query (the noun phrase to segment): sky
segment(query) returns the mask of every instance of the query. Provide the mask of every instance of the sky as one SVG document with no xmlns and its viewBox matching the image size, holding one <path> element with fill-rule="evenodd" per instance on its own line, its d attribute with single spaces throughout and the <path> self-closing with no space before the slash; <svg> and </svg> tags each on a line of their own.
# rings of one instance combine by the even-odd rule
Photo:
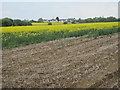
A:
<svg viewBox="0 0 120 90">
<path fill-rule="evenodd" d="M 0 2 L 119 2 L 119 0 L 1 0 Z"/>
<path fill-rule="evenodd" d="M 27 19 L 32 20 L 30 19 L 38 20 L 38 18 L 42 18 L 47 19 L 56 18 L 58 16 L 60 18 L 84 18 L 82 19 L 89 18 L 102 16 L 106 17 L 111 16 L 118 17 L 118 0 L 109 0 L 109 3 L 108 0 L 102 0 L 99 2 L 94 1 L 96 0 L 89 0 L 89 3 L 88 0 L 84 0 L 84 3 L 83 0 L 74 0 L 74 2 L 71 0 L 65 0 L 70 2 L 65 2 L 62 0 L 50 0 L 48 3 L 48 0 L 44 0 L 44 3 L 43 0 L 39 0 L 39 2 L 36 1 L 38 0 L 34 0 L 34 3 L 33 0 L 29 0 L 29 2 L 25 2 L 21 0 L 17 2 L 14 2 L 14 0 L 9 1 L 5 0 L 4 1 L 0 3 L 2 6 L 1 12 L 2 18 L 7 17 L 15 19 Z"/>
</svg>

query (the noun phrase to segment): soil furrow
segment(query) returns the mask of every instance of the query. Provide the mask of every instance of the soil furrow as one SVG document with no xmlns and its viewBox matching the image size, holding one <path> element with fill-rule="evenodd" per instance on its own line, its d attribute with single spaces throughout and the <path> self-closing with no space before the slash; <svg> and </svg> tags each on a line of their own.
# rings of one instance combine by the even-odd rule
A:
<svg viewBox="0 0 120 90">
<path fill-rule="evenodd" d="M 96 87 L 96 85 L 99 87 L 113 87 L 115 86 L 117 82 L 116 78 L 108 79 L 106 79 L 105 83 L 101 84 L 99 84 L 104 77 L 109 74 L 117 71 L 118 53 L 118 36 L 119 35 L 115 34 L 114 35 L 98 37 L 97 39 L 83 37 L 75 38 L 71 38 L 60 40 L 53 41 L 49 42 L 45 42 L 38 44 L 31 45 L 24 47 L 16 48 L 9 50 L 3 50 L 3 63 L 2 68 L 3 74 L 2 72 L 3 78 L 3 87 L 9 87 L 7 88 L 14 87 L 33 87 L 31 88 L 44 87 L 44 88 L 48 87 L 52 88 L 56 87 L 61 87 L 65 88 L 66 87 L 70 87 L 75 88 L 75 87 L 79 88 L 83 88 Z M 57 45 L 61 43 L 65 43 L 64 44 L 63 46 L 59 46 Z"/>
</svg>

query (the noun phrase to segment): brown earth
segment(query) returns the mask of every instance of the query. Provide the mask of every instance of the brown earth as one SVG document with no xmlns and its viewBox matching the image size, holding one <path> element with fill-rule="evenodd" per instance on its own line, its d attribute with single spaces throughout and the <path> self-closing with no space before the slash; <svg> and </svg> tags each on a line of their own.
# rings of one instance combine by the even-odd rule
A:
<svg viewBox="0 0 120 90">
<path fill-rule="evenodd" d="M 118 34 L 113 34 L 115 35 L 103 36 L 96 38 L 98 39 L 91 38 L 87 38 L 86 36 L 75 38 L 70 38 L 59 40 L 30 45 L 23 47 L 15 48 L 7 50 L 3 50 L 2 55 L 2 80 L 2 84 L 3 88 L 12 88 L 10 87 L 18 88 L 22 87 L 27 88 L 31 88 L 29 87 L 36 88 L 87 88 L 113 88 L 117 87 L 118 81 L 118 73 L 117 75 L 118 69 Z"/>
</svg>

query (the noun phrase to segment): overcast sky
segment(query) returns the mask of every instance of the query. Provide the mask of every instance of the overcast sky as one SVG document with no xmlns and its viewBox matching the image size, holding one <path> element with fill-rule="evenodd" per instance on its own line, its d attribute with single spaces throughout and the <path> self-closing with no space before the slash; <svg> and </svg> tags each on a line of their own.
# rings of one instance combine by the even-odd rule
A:
<svg viewBox="0 0 120 90">
<path fill-rule="evenodd" d="M 118 0 L 109 0 L 109 3 L 108 0 L 100 0 L 104 2 L 94 2 L 97 0 L 84 0 L 84 3 L 83 0 L 74 0 L 74 3 L 73 0 L 65 0 L 70 2 L 62 2 L 59 0 L 49 0 L 52 2 L 48 2 L 48 0 L 44 0 L 42 3 L 43 0 L 39 0 L 39 2 L 36 1 L 32 2 L 34 0 L 29 0 L 29 2 L 24 2 L 21 0 L 18 2 L 14 2 L 14 0 L 9 0 L 9 2 L 6 0 L 5 0 L 1 3 L 2 5 L 2 17 L 7 17 L 15 19 L 19 18 L 20 19 L 32 19 L 36 20 L 41 17 L 42 18 L 50 19 L 51 18 L 55 18 L 57 16 L 61 18 L 82 18 L 97 17 L 102 16 L 106 17 L 109 16 L 113 16 L 118 17 Z M 27 0 L 23 0 L 25 1 Z"/>
<path fill-rule="evenodd" d="M 0 0 L 0 2 L 118 2 L 120 0 Z"/>
</svg>

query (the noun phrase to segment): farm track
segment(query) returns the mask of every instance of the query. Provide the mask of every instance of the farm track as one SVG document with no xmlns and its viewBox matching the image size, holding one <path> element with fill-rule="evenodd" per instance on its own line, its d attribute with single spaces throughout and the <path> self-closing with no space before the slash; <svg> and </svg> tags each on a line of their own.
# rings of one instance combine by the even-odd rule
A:
<svg viewBox="0 0 120 90">
<path fill-rule="evenodd" d="M 4 87 L 9 87 L 7 88 L 13 87 L 17 88 L 22 87 L 28 87 L 41 88 L 39 87 L 48 88 L 57 88 L 61 87 L 68 88 L 83 88 L 100 87 L 107 88 L 116 87 L 117 83 L 118 77 L 115 73 L 118 69 L 118 36 L 119 35 L 115 34 L 114 35 L 104 36 L 102 36 L 96 39 L 90 38 L 86 38 L 85 36 L 76 38 L 70 38 L 59 40 L 30 45 L 24 47 L 14 48 L 10 50 L 3 50 L 2 69 L 3 82 L 2 85 Z M 112 77 L 109 76 L 112 75 Z"/>
</svg>

